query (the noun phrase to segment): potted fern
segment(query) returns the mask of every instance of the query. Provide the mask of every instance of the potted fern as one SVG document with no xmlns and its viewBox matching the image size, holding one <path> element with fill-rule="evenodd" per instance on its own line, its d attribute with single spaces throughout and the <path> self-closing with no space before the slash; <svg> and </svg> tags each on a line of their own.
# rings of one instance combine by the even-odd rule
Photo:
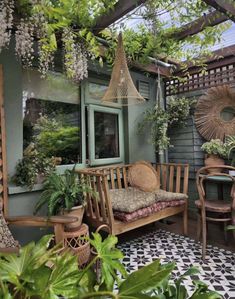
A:
<svg viewBox="0 0 235 299">
<path fill-rule="evenodd" d="M 44 190 L 41 195 L 39 200 L 35 207 L 35 213 L 37 213 L 43 206 L 47 205 L 47 213 L 48 217 L 55 215 L 61 214 L 75 216 L 78 218 L 78 221 L 68 225 L 66 229 L 73 229 L 78 227 L 81 225 L 84 212 L 85 200 L 84 193 L 92 192 L 91 188 L 84 178 L 80 176 L 76 172 L 74 167 L 71 171 L 67 169 L 63 174 L 58 174 L 55 172 L 51 173 L 45 180 L 43 184 Z"/>
</svg>

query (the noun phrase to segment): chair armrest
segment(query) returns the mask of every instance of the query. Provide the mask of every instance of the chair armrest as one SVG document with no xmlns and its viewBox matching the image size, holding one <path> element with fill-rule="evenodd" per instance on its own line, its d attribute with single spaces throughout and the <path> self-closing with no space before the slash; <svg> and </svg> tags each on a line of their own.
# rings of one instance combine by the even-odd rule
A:
<svg viewBox="0 0 235 299">
<path fill-rule="evenodd" d="M 65 216 L 51 216 L 50 218 L 41 216 L 33 216 L 29 215 L 31 216 L 10 216 L 6 217 L 6 221 L 10 224 L 22 226 L 56 226 L 54 225 L 59 224 L 63 225 L 75 222 L 78 220 L 77 217 Z"/>
</svg>

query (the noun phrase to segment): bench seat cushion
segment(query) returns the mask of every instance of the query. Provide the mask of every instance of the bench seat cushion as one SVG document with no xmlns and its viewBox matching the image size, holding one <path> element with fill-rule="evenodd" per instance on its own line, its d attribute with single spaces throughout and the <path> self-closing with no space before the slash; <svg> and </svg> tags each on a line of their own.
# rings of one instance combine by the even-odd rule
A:
<svg viewBox="0 0 235 299">
<path fill-rule="evenodd" d="M 155 196 L 155 200 L 158 201 L 168 201 L 183 200 L 187 200 L 188 198 L 187 194 L 182 193 L 170 192 L 160 189 L 155 191 L 154 190 Z"/>
<path fill-rule="evenodd" d="M 113 189 L 109 190 L 110 197 L 112 204 L 113 209 L 119 211 L 129 213 L 133 212 L 144 207 L 145 207 L 149 206 L 155 202 L 155 194 L 150 192 L 146 192 L 133 187 L 129 187 L 125 189 Z"/>
<path fill-rule="evenodd" d="M 125 189 L 110 189 L 109 192 L 113 210 L 127 213 L 131 213 L 138 210 L 149 206 L 153 204 L 158 201 L 168 201 L 187 200 L 188 196 L 182 193 L 178 193 L 168 192 L 160 189 L 153 192 L 146 192 L 134 187 L 129 187 Z"/>
<path fill-rule="evenodd" d="M 127 213 L 114 210 L 114 218 L 115 218 L 124 222 L 130 222 L 141 218 L 146 217 L 165 208 L 169 207 L 173 207 L 183 205 L 185 204 L 185 200 L 175 200 L 173 201 L 159 201 L 147 207 L 142 208 L 130 213 Z"/>
</svg>

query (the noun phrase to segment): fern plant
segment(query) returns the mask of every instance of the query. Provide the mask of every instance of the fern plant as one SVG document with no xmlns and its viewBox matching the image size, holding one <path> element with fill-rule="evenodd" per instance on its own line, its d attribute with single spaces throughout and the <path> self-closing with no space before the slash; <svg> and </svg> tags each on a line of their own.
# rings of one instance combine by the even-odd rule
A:
<svg viewBox="0 0 235 299">
<path fill-rule="evenodd" d="M 46 179 L 43 185 L 44 189 L 38 202 L 35 207 L 35 213 L 37 213 L 43 206 L 47 205 L 47 215 L 49 216 L 56 215 L 64 210 L 70 211 L 73 206 L 79 205 L 85 205 L 85 198 L 84 193 L 93 192 L 91 188 L 84 178 L 76 174 L 75 167 L 71 170 L 66 170 L 62 175 L 54 172 L 49 175 Z"/>
</svg>

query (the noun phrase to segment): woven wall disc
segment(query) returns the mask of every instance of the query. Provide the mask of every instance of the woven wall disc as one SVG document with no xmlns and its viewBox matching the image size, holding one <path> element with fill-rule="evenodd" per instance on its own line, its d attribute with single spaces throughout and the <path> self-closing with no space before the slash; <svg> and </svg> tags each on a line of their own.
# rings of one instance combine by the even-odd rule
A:
<svg viewBox="0 0 235 299">
<path fill-rule="evenodd" d="M 228 85 L 222 85 L 224 86 L 213 87 L 208 90 L 206 94 L 199 98 L 196 108 L 195 113 L 195 123 L 196 127 L 199 132 L 206 140 L 217 139 L 224 140 L 225 136 L 230 135 L 235 135 L 235 117 L 229 120 L 226 120 L 221 117 L 221 112 L 227 109 L 233 110 L 235 116 L 235 93 Z"/>
</svg>

